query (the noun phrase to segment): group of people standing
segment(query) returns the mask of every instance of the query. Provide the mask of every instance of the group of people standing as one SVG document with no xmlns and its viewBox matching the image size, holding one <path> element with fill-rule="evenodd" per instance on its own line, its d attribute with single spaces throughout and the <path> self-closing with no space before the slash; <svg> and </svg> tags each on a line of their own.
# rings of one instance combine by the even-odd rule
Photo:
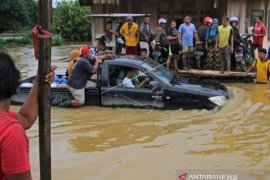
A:
<svg viewBox="0 0 270 180">
<path fill-rule="evenodd" d="M 126 54 L 128 55 L 132 54 L 137 55 L 137 46 L 147 51 L 147 56 L 151 55 L 149 47 L 153 36 L 154 38 L 155 36 L 156 44 L 167 48 L 168 51 L 167 68 L 169 68 L 172 61 L 174 62 L 174 68 L 178 71 L 178 66 L 179 54 L 182 54 L 182 69 L 186 70 L 191 68 L 191 61 L 190 57 L 194 47 L 196 44 L 202 44 L 205 52 L 207 53 L 211 48 L 219 51 L 219 60 L 221 63 L 221 73 L 227 75 L 229 74 L 231 70 L 235 70 L 236 66 L 235 53 L 238 47 L 243 45 L 244 42 L 240 35 L 238 27 L 239 19 L 234 16 L 230 18 L 225 15 L 222 19 L 222 23 L 220 26 L 218 19 L 213 19 L 210 17 L 205 17 L 202 26 L 198 28 L 198 31 L 193 23 L 191 23 L 191 17 L 186 15 L 182 23 L 177 29 L 177 24 L 174 19 L 170 20 L 170 26 L 168 27 L 168 21 L 164 18 L 160 18 L 158 21 L 158 26 L 153 31 L 150 25 L 150 18 L 148 14 L 143 18 L 143 22 L 139 25 L 135 23 L 132 17 L 127 17 L 127 21 L 120 29 L 119 34 L 125 38 Z M 254 49 L 261 49 L 263 45 L 263 40 L 266 33 L 266 28 L 262 21 L 262 17 L 256 17 L 256 23 L 252 31 Z M 181 48 L 183 50 L 179 53 Z"/>
</svg>

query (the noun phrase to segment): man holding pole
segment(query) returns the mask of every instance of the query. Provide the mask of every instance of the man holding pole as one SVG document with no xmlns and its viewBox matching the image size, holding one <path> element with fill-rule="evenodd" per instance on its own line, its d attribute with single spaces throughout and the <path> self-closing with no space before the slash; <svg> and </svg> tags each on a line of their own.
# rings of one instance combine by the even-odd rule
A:
<svg viewBox="0 0 270 180">
<path fill-rule="evenodd" d="M 10 56 L 5 52 L 0 52 L 0 120 L 0 163 L 1 161 L 0 170 L 0 180 L 8 179 L 25 180 L 30 180 L 31 178 L 29 159 L 29 142 L 27 137 L 25 131 L 31 127 L 37 118 L 38 114 L 38 84 L 39 80 L 38 75 L 28 96 L 28 97 L 18 113 L 14 112 L 10 110 L 10 100 L 11 96 L 15 94 L 17 87 L 19 84 L 20 74 Z M 47 74 L 45 81 L 49 83 L 53 82 L 55 66 L 51 67 L 51 73 Z"/>
</svg>

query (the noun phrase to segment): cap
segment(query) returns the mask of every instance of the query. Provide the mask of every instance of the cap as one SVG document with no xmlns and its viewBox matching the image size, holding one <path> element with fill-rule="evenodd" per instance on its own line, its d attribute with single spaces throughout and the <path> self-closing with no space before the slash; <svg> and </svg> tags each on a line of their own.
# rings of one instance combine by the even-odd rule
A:
<svg viewBox="0 0 270 180">
<path fill-rule="evenodd" d="M 133 17 L 131 16 L 127 16 L 127 20 L 133 20 Z"/>
<path fill-rule="evenodd" d="M 89 51 L 90 50 L 88 46 L 83 46 L 80 50 L 80 54 L 83 55 L 87 54 Z"/>
<path fill-rule="evenodd" d="M 262 48 L 257 51 L 260 53 L 267 54 L 267 50 L 264 48 Z"/>
</svg>

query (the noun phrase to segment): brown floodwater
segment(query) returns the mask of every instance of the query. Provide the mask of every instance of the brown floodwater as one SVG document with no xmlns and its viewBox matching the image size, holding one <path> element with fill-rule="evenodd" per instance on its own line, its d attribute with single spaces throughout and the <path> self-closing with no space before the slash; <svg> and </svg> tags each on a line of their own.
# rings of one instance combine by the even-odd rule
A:
<svg viewBox="0 0 270 180">
<path fill-rule="evenodd" d="M 75 180 L 124 179 L 163 180 L 176 179 L 176 175 L 179 170 L 202 169 L 232 169 L 243 170 L 247 169 L 251 172 L 258 169 L 262 171 L 250 175 L 250 179 L 270 179 L 270 85 L 240 84 L 228 84 L 232 97 L 221 110 L 214 112 L 203 110 L 189 110 L 163 111 L 144 109 L 109 108 L 89 107 L 70 109 L 52 108 L 52 178 L 58 180 L 62 179 Z M 34 59 L 32 49 L 28 47 L 12 49 L 9 51 L 14 58 L 17 66 L 25 78 L 35 74 L 37 63 Z M 30 157 L 33 179 L 39 179 L 38 127 L 38 122 L 27 133 L 30 140 Z M 67 66 L 66 62 L 56 60 L 67 55 L 70 50 L 79 46 L 53 47 L 53 63 L 59 67 L 56 73 L 63 73 Z M 12 107 L 17 109 L 20 107 Z"/>
</svg>

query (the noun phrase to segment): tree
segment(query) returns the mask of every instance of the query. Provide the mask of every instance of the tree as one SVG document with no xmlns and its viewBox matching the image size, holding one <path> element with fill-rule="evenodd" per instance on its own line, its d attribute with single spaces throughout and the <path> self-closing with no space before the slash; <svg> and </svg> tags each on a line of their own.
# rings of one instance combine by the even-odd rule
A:
<svg viewBox="0 0 270 180">
<path fill-rule="evenodd" d="M 35 16 L 37 8 L 37 2 L 34 0 L 1 0 L 0 3 L 0 15 L 1 13 L 0 20 L 0 25 L 1 23 L 0 29 L 0 33 L 11 30 L 15 31 L 21 29 L 19 28 L 24 27 L 31 26 L 36 23 L 36 18 Z"/>
<path fill-rule="evenodd" d="M 57 8 L 56 8 L 53 13 L 53 29 L 54 33 L 59 34 L 63 39 L 74 40 L 87 40 L 91 38 L 91 28 L 90 17 L 87 15 L 90 13 L 90 9 L 85 7 L 80 6 L 78 1 L 65 1 L 57 3 Z"/>
</svg>

